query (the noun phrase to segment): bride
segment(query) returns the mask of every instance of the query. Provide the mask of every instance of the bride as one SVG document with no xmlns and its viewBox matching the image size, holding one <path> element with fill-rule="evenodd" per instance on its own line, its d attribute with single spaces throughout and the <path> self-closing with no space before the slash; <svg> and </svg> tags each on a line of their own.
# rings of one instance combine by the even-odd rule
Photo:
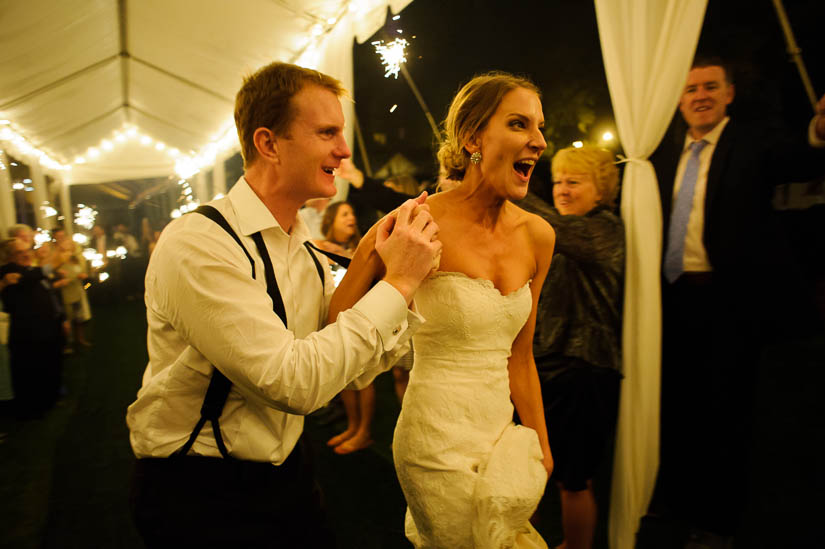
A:
<svg viewBox="0 0 825 549">
<path fill-rule="evenodd" d="M 542 218 L 521 210 L 510 201 L 525 197 L 532 169 L 546 146 L 542 131 L 544 120 L 538 90 L 530 81 L 504 73 L 490 73 L 473 78 L 455 96 L 445 122 L 445 140 L 437 157 L 456 187 L 428 198 L 426 205 L 438 226 L 443 248 L 440 265 L 422 284 L 415 295 L 415 308 L 426 320 L 414 337 L 415 359 L 392 444 L 397 475 L 407 502 L 406 535 L 416 547 L 463 548 L 547 547 L 528 520 L 538 504 L 553 465 L 532 348 L 538 298 L 554 251 L 555 233 Z M 330 320 L 380 275 L 380 263 L 366 245 L 359 250 L 331 305 Z M 514 404 L 522 425 L 512 423 Z M 383 230 L 389 230 L 393 220 L 387 220 Z"/>
</svg>

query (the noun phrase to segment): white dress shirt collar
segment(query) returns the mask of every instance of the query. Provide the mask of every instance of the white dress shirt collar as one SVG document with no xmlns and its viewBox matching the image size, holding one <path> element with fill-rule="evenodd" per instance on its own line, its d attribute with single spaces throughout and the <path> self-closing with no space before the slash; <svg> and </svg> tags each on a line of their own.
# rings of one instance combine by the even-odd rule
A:
<svg viewBox="0 0 825 549">
<path fill-rule="evenodd" d="M 276 228 L 283 234 L 297 238 L 302 242 L 311 239 L 309 231 L 301 217 L 296 214 L 291 233 L 285 232 L 276 219 L 262 201 L 252 189 L 243 175 L 226 195 L 238 215 L 238 223 L 241 234 L 248 236 L 267 229 Z"/>
<path fill-rule="evenodd" d="M 730 118 L 726 116 L 709 132 L 699 139 L 697 140 L 692 137 L 689 131 L 687 132 L 682 151 L 683 154 L 694 142 L 705 140 L 708 144 L 715 146 L 718 142 L 724 129 L 729 122 Z"/>
</svg>

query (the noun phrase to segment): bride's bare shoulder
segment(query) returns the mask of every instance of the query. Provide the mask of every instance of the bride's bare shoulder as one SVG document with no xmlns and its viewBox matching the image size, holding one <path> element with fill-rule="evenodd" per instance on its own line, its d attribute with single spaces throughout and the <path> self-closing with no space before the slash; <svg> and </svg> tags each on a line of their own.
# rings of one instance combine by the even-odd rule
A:
<svg viewBox="0 0 825 549">
<path fill-rule="evenodd" d="M 430 211 L 434 218 L 437 219 L 448 213 L 451 203 L 450 197 L 448 192 L 439 192 L 432 195 L 428 196 L 426 203 L 430 208 Z"/>
<path fill-rule="evenodd" d="M 514 210 L 519 221 L 527 230 L 532 240 L 536 243 L 539 248 L 553 247 L 555 243 L 555 231 L 548 221 L 536 214 L 527 211 L 511 203 Z"/>
</svg>

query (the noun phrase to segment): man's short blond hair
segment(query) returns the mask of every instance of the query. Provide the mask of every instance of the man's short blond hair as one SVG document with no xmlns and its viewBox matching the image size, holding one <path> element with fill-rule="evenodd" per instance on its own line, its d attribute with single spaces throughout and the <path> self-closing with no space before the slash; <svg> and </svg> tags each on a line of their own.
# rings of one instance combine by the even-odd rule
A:
<svg viewBox="0 0 825 549">
<path fill-rule="evenodd" d="M 340 81 L 318 71 L 282 62 L 274 62 L 260 69 L 244 79 L 244 83 L 236 96 L 234 116 L 244 162 L 244 168 L 248 168 L 258 157 L 253 138 L 255 131 L 259 128 L 269 128 L 276 136 L 286 136 L 290 125 L 295 116 L 295 110 L 291 102 L 292 98 L 306 86 L 311 85 L 319 86 L 332 92 L 339 97 L 346 95 L 346 91 Z"/>
</svg>

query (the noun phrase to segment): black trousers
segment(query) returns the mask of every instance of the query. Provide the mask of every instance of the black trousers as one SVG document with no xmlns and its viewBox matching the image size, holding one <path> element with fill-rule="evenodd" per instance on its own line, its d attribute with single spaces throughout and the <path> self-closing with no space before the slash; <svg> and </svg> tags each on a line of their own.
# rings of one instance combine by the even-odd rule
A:
<svg viewBox="0 0 825 549">
<path fill-rule="evenodd" d="M 281 467 L 265 463 L 192 456 L 139 459 L 135 463 L 131 486 L 130 505 L 136 526 L 148 548 L 180 547 L 227 548 L 288 548 L 299 547 L 324 548 L 335 547 L 334 538 L 326 523 L 320 495 L 310 465 L 299 444 Z"/>
<path fill-rule="evenodd" d="M 663 283 L 663 337 L 661 415 L 661 458 L 656 500 L 697 527 L 723 535 L 735 534 L 747 497 L 749 463 L 748 456 L 752 428 L 753 388 L 758 366 L 759 348 L 754 336 L 756 308 L 739 292 L 730 292 L 730 286 L 720 284 L 709 275 L 685 275 L 673 284 Z"/>
</svg>

